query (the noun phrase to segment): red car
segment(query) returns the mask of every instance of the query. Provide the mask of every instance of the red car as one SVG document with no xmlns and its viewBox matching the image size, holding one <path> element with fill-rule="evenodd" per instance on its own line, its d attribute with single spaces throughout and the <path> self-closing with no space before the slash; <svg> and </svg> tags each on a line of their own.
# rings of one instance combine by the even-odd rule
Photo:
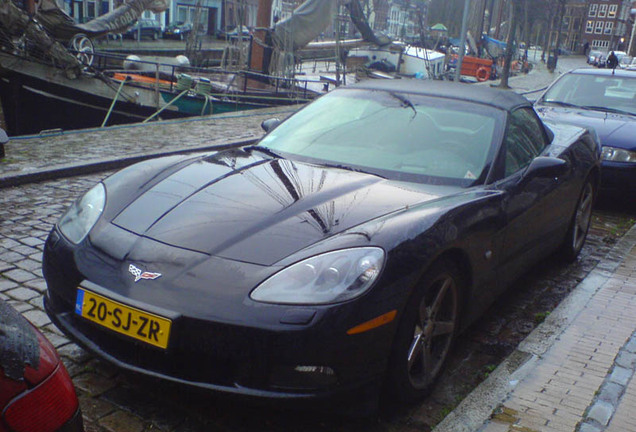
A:
<svg viewBox="0 0 636 432">
<path fill-rule="evenodd" d="M 73 432 L 83 431 L 83 421 L 77 397 L 70 377 L 52 344 L 31 324 L 6 302 L 0 300 L 0 432 L 52 432 L 56 431 Z"/>
</svg>

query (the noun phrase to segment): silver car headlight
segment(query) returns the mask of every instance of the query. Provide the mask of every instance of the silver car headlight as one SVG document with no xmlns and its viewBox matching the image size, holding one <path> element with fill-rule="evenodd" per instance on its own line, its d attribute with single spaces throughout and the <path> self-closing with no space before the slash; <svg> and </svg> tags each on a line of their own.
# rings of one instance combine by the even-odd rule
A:
<svg viewBox="0 0 636 432">
<path fill-rule="evenodd" d="M 71 206 L 62 217 L 58 224 L 60 230 L 64 236 L 72 242 L 76 244 L 80 243 L 87 235 L 99 218 L 105 206 L 106 196 L 105 188 L 101 182 L 91 189 L 80 199 Z"/>
<path fill-rule="evenodd" d="M 602 156 L 603 160 L 617 162 L 628 162 L 635 163 L 636 161 L 636 152 L 614 147 L 604 146 L 602 148 Z"/>
<path fill-rule="evenodd" d="M 376 247 L 361 247 L 330 252 L 315 256 L 296 263 L 275 274 L 255 288 L 250 295 L 251 299 L 260 302 L 283 304 L 326 304 L 342 302 L 360 296 L 370 288 L 381 272 L 385 257 L 383 249 Z"/>
</svg>

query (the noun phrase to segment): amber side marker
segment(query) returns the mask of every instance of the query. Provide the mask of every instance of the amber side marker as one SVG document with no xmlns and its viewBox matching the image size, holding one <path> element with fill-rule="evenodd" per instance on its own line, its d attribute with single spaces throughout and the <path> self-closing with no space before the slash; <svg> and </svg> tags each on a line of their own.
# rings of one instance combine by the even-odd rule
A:
<svg viewBox="0 0 636 432">
<path fill-rule="evenodd" d="M 389 323 L 394 320 L 397 314 L 397 310 L 393 310 L 389 312 L 379 316 L 373 319 L 356 326 L 348 330 L 347 333 L 349 335 L 357 334 L 365 332 Z"/>
</svg>

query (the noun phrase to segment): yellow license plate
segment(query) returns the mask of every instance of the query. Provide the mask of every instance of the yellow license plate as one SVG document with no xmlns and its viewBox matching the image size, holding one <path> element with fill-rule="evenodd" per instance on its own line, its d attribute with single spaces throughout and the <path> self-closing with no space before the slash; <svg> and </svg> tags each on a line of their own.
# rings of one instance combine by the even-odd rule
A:
<svg viewBox="0 0 636 432">
<path fill-rule="evenodd" d="M 152 345 L 162 348 L 167 348 L 171 325 L 171 320 L 122 304 L 81 288 L 79 288 L 77 293 L 75 309 L 75 313 L 87 319 L 112 330 Z"/>
</svg>

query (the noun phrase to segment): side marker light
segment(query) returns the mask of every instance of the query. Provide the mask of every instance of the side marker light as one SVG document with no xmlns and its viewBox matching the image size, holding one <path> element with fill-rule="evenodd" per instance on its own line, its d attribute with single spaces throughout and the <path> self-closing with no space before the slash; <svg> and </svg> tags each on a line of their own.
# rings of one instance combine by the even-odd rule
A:
<svg viewBox="0 0 636 432">
<path fill-rule="evenodd" d="M 393 310 L 368 321 L 367 321 L 352 328 L 347 331 L 347 335 L 352 335 L 362 333 L 376 328 L 389 323 L 393 321 L 397 314 L 397 310 Z"/>
</svg>

